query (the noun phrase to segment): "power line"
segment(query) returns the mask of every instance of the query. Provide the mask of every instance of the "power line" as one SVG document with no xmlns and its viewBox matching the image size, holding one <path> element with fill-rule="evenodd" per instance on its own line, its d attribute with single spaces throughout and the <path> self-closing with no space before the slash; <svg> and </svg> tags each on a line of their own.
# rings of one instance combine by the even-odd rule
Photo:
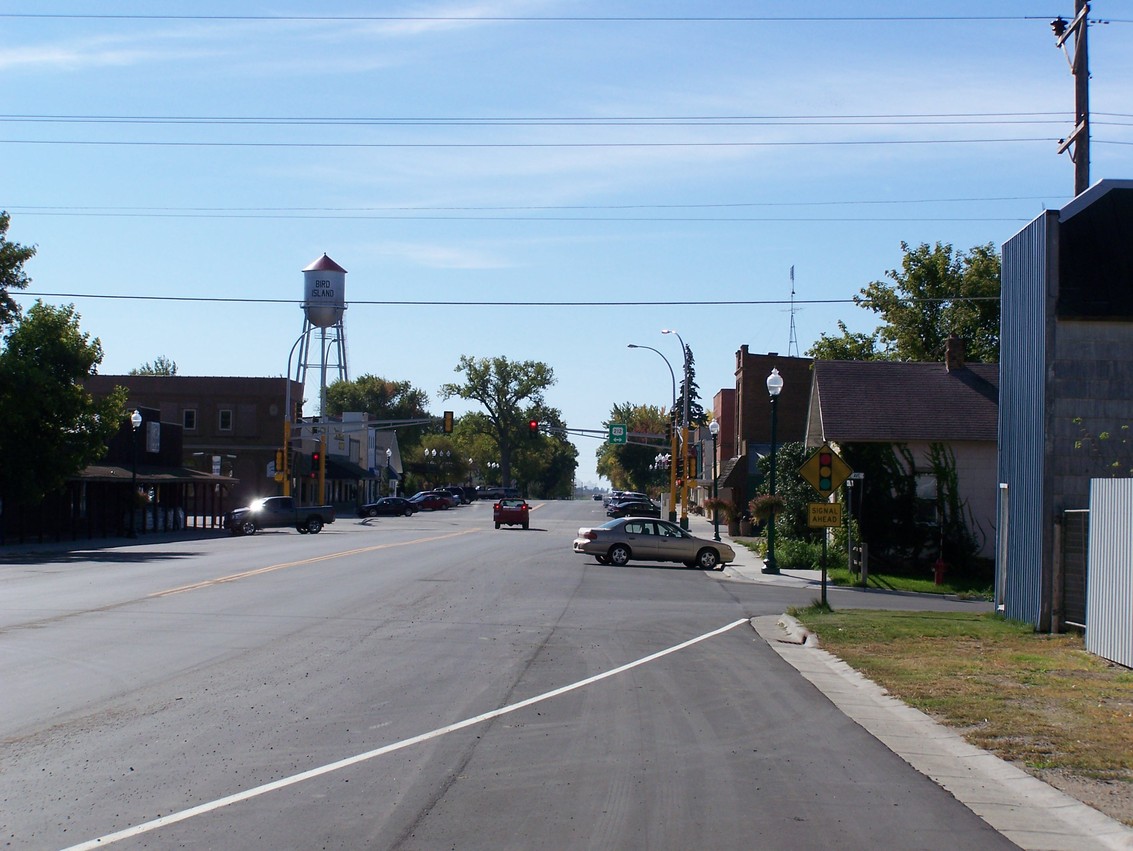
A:
<svg viewBox="0 0 1133 851">
<path fill-rule="evenodd" d="M 706 16 L 700 15 L 678 16 L 564 16 L 440 15 L 434 16 L 348 15 L 221 15 L 91 13 L 0 13 L 2 19 L 184 21 L 289 22 L 328 23 L 359 22 L 380 22 L 545 23 L 615 23 L 624 22 L 647 23 L 862 23 L 957 22 L 1006 22 L 1049 21 L 1052 16 L 1000 15 L 959 15 L 825 16 Z M 1129 23 L 1120 19 L 1106 19 L 1105 23 Z"/>
<path fill-rule="evenodd" d="M 350 300 L 347 305 L 371 306 L 532 307 L 543 308 L 675 306 L 691 307 L 736 306 L 776 306 L 793 304 L 790 300 L 777 299 L 755 300 L 706 300 L 698 298 L 694 301 L 682 300 L 604 301 L 493 301 L 439 300 Z M 291 299 L 240 297 L 174 296 L 118 294 L 66 293 L 8 291 L 12 297 L 56 298 L 203 303 L 276 304 L 302 306 L 302 301 Z M 909 303 L 941 303 L 965 301 L 1000 301 L 999 296 L 950 297 L 948 298 L 920 299 L 900 299 Z M 871 301 L 859 298 L 794 300 L 794 304 L 822 305 L 837 304 L 851 304 L 868 307 Z"/>
</svg>

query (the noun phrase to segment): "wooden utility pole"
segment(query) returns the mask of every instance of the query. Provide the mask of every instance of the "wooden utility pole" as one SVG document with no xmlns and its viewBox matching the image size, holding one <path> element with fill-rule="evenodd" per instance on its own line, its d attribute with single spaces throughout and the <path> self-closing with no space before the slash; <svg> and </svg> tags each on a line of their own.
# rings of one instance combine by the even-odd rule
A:
<svg viewBox="0 0 1133 851">
<path fill-rule="evenodd" d="M 1087 42 L 1089 5 L 1087 0 L 1075 0 L 1075 17 L 1069 24 L 1061 17 L 1050 23 L 1056 38 L 1056 45 L 1066 53 L 1065 42 L 1074 34 L 1074 51 L 1072 57 L 1067 53 L 1075 83 L 1075 126 L 1071 134 L 1060 142 L 1059 153 L 1070 151 L 1070 156 L 1075 168 L 1074 192 L 1076 197 L 1090 186 L 1089 81 L 1088 54 Z"/>
</svg>

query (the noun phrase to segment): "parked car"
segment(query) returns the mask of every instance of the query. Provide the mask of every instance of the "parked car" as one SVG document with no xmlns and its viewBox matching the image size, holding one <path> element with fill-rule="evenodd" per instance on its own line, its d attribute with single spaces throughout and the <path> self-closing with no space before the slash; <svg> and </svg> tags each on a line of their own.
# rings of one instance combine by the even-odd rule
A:
<svg viewBox="0 0 1133 851">
<path fill-rule="evenodd" d="M 247 506 L 227 513 L 224 523 L 232 535 L 251 535 L 260 529 L 291 527 L 304 534 L 318 534 L 325 524 L 334 523 L 336 511 L 332 505 L 310 506 L 297 506 L 292 497 L 276 496 L 255 500 Z"/>
<path fill-rule="evenodd" d="M 572 545 L 575 553 L 594 556 L 599 563 L 623 566 L 631 560 L 675 562 L 706 570 L 721 567 L 735 559 L 735 551 L 725 543 L 696 537 L 676 524 L 664 520 L 635 517 L 613 519 L 597 527 L 582 527 Z"/>
<path fill-rule="evenodd" d="M 359 506 L 357 512 L 359 517 L 394 516 L 410 516 L 418 510 L 416 506 L 407 499 L 402 497 L 387 496 L 380 498 L 376 501 Z"/>
<path fill-rule="evenodd" d="M 609 517 L 617 518 L 631 516 L 660 517 L 660 507 L 648 500 L 630 500 L 610 504 L 606 513 Z"/>
<path fill-rule="evenodd" d="M 499 529 L 501 525 L 520 525 L 525 529 L 529 529 L 529 518 L 530 506 L 521 498 L 503 498 L 493 505 L 493 517 L 495 528 Z"/>
<path fill-rule="evenodd" d="M 466 498 L 463 487 L 458 486 L 444 486 L 434 489 L 450 494 L 455 500 L 457 505 L 466 504 L 470 502 L 470 500 Z"/>
<path fill-rule="evenodd" d="M 451 495 L 439 493 L 434 491 L 422 491 L 409 498 L 409 502 L 413 504 L 418 510 L 446 510 L 453 505 L 453 499 Z"/>
</svg>

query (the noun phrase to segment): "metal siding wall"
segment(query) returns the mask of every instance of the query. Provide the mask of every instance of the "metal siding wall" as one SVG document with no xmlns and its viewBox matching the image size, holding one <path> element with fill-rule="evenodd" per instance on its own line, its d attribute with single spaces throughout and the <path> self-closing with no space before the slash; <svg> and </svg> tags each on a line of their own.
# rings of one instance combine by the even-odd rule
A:
<svg viewBox="0 0 1133 851">
<path fill-rule="evenodd" d="M 1133 667 L 1133 521 L 1133 479 L 1095 479 L 1091 481 L 1088 572 L 1086 649 L 1090 652 L 1127 667 Z"/>
<path fill-rule="evenodd" d="M 1047 263 L 1051 245 L 1056 236 L 1057 214 L 1048 211 L 1003 245 L 999 419 L 999 481 L 1008 485 L 1007 529 L 997 529 L 997 535 L 1006 535 L 1005 562 L 997 566 L 997 587 L 1003 588 L 1003 599 L 997 601 L 1006 616 L 1039 625 L 1043 611 L 1043 586 L 1044 564 L 1049 557 L 1044 550 L 1044 493 L 1045 399 L 1048 277 L 1052 272 Z"/>
</svg>

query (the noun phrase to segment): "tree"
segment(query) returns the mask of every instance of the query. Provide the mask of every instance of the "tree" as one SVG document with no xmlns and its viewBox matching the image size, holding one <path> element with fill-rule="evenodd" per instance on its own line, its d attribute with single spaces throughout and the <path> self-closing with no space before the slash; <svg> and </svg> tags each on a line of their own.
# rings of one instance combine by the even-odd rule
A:
<svg viewBox="0 0 1133 851">
<path fill-rule="evenodd" d="M 177 373 L 177 367 L 176 362 L 163 355 L 159 355 L 152 363 L 145 363 L 140 367 L 130 370 L 128 375 L 149 376 L 175 376 Z"/>
<path fill-rule="evenodd" d="M 616 489 L 649 493 L 659 490 L 666 490 L 669 478 L 668 467 L 663 472 L 656 467 L 655 463 L 658 453 L 670 453 L 670 446 L 660 441 L 653 446 L 634 443 L 620 444 L 605 443 L 596 450 L 598 474 L 609 480 Z M 670 421 L 669 415 L 662 407 L 650 405 L 638 405 L 627 402 L 612 406 L 609 420 L 603 424 L 607 428 L 612 424 L 624 424 L 629 432 L 643 434 L 665 434 Z"/>
<path fill-rule="evenodd" d="M 328 414 L 337 415 L 350 411 L 364 412 L 379 420 L 396 420 L 429 419 L 432 415 L 428 412 L 429 398 L 426 392 L 415 387 L 408 381 L 395 381 L 370 374 L 366 374 L 352 381 L 336 381 L 327 387 L 327 402 Z M 398 427 L 398 440 L 403 456 L 408 457 L 420 443 L 424 427 Z"/>
<path fill-rule="evenodd" d="M 1000 259 L 993 245 L 975 246 L 967 252 L 956 252 L 950 244 L 920 245 L 914 249 L 902 241 L 903 259 L 901 269 L 887 271 L 886 275 L 893 283 L 875 281 L 864 287 L 854 299 L 855 304 L 879 315 L 885 322 L 871 334 L 850 334 L 843 322 L 838 322 L 841 336 L 829 337 L 824 334 L 806 354 L 821 359 L 879 359 L 916 362 L 944 361 L 946 342 L 953 333 L 965 341 L 967 361 L 995 363 L 999 359 Z"/>
<path fill-rule="evenodd" d="M 682 374 L 678 399 L 679 409 L 674 412 L 675 420 L 678 424 L 683 421 L 685 400 L 687 393 L 688 405 L 688 420 L 690 428 L 706 424 L 707 420 L 707 415 L 699 398 L 699 389 L 695 379 L 694 356 L 690 346 L 686 346 L 685 355 L 687 362 L 687 372 Z"/>
<path fill-rule="evenodd" d="M 844 321 L 838 320 L 840 336 L 835 337 L 827 336 L 823 331 L 818 339 L 806 353 L 807 356 L 820 360 L 868 360 L 881 359 L 878 349 L 877 331 L 871 334 L 849 332 Z"/>
<path fill-rule="evenodd" d="M 534 361 L 514 362 L 503 356 L 491 358 L 476 358 L 464 355 L 453 371 L 466 375 L 463 383 L 446 383 L 439 389 L 443 399 L 455 397 L 477 401 L 483 406 L 487 418 L 485 427 L 496 441 L 500 456 L 501 477 L 504 484 L 508 486 L 512 482 L 511 467 L 513 450 L 519 441 L 526 438 L 530 418 L 524 415 L 523 402 L 536 409 L 544 405 L 543 391 L 555 383 L 553 370 L 545 364 Z"/>
<path fill-rule="evenodd" d="M 47 494 L 61 487 L 68 478 L 105 455 L 110 438 L 118 431 L 124 418 L 127 389 L 120 387 L 104 399 L 96 401 L 84 390 L 83 379 L 95 373 L 103 357 L 100 341 L 82 332 L 73 306 L 55 307 L 36 302 L 7 335 L 4 348 L 0 353 L 0 421 L 5 422 L 0 444 L 4 463 L 0 465 L 0 495 L 16 504 L 35 505 Z"/>
<path fill-rule="evenodd" d="M 32 247 L 25 247 L 7 240 L 6 236 L 11 218 L 6 212 L 0 211 L 0 328 L 10 325 L 20 317 L 20 307 L 10 295 L 10 290 L 26 288 L 31 279 L 25 274 L 22 266 L 36 254 L 36 249 Z"/>
</svg>

